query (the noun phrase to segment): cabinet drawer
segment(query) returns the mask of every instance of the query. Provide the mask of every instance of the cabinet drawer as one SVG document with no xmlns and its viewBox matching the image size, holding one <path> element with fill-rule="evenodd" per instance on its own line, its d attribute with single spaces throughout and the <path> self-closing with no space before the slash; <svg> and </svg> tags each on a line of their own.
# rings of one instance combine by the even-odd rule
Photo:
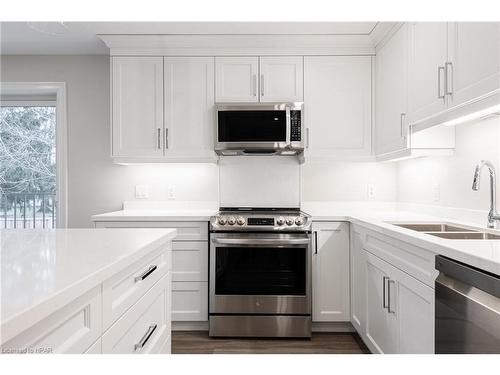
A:
<svg viewBox="0 0 500 375">
<path fill-rule="evenodd" d="M 101 300 L 100 285 L 99 285 L 54 313 L 32 326 L 22 333 L 5 343 L 2 347 L 2 352 L 7 353 L 71 353 L 78 354 L 83 353 L 99 338 L 102 329 L 101 312 Z"/>
<path fill-rule="evenodd" d="M 151 222 L 143 221 L 110 221 L 100 222 L 99 221 L 95 222 L 95 228 L 172 228 L 177 229 L 177 234 L 174 241 L 199 240 L 208 240 L 208 222 L 173 222 L 167 221 L 162 222 L 150 221 Z"/>
<path fill-rule="evenodd" d="M 172 321 L 208 321 L 208 282 L 172 282 Z"/>
<path fill-rule="evenodd" d="M 208 281 L 208 242 L 196 241 L 198 242 L 193 241 L 189 242 L 174 242 L 172 245 L 172 272 L 173 270 L 172 279 L 174 281 Z"/>
<path fill-rule="evenodd" d="M 102 336 L 102 352 L 106 354 L 116 353 L 117 354 L 136 354 L 157 353 L 165 347 L 166 341 L 169 337 L 171 328 L 168 310 L 170 275 L 168 274 L 162 278 L 127 312 Z"/>
<path fill-rule="evenodd" d="M 167 272 L 170 261 L 166 258 L 169 253 L 165 251 L 164 248 L 160 248 L 117 274 L 103 283 L 103 326 L 105 330 L 118 318 L 146 293 L 146 291 L 162 277 Z"/>
</svg>

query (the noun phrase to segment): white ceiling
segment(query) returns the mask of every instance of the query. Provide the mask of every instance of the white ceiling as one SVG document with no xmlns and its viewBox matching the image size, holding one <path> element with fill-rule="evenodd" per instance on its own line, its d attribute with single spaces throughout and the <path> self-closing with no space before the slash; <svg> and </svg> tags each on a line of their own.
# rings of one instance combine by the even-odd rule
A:
<svg viewBox="0 0 500 375">
<path fill-rule="evenodd" d="M 274 34 L 333 35 L 370 35 L 378 22 L 63 22 L 2 22 L 0 26 L 1 42 L 1 54 L 109 54 L 109 49 L 97 35 L 99 34 L 166 34 L 170 35 L 217 34 Z"/>
</svg>

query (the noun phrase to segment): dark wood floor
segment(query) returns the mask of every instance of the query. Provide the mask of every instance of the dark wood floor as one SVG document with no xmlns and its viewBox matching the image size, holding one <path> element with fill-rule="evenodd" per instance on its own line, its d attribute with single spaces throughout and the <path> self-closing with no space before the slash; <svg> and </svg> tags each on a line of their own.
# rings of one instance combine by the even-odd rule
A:
<svg viewBox="0 0 500 375">
<path fill-rule="evenodd" d="M 304 339 L 244 339 L 222 338 L 209 338 L 207 331 L 185 332 L 172 332 L 172 353 L 175 354 L 365 354 L 370 352 L 356 333 L 313 333 L 312 340 Z"/>
</svg>

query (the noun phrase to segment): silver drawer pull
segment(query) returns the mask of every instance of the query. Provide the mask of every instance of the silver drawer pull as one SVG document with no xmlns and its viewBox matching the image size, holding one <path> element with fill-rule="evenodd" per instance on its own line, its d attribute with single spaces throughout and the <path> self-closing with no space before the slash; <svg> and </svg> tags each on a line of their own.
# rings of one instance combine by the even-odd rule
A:
<svg viewBox="0 0 500 375">
<path fill-rule="evenodd" d="M 157 327 L 157 324 L 154 324 L 150 325 L 147 331 L 138 343 L 134 345 L 134 351 L 137 351 L 137 349 L 142 349 L 146 344 L 150 338 L 153 334 Z"/>
<path fill-rule="evenodd" d="M 396 313 L 396 311 L 395 310 L 391 310 L 391 283 L 395 284 L 395 281 L 390 279 L 389 278 L 387 285 L 387 294 L 388 298 L 387 311 L 390 313 Z"/>
<path fill-rule="evenodd" d="M 146 278 L 157 269 L 157 265 L 151 265 L 149 268 L 140 275 L 135 277 L 134 280 L 134 282 L 136 282 L 144 280 Z"/>
</svg>

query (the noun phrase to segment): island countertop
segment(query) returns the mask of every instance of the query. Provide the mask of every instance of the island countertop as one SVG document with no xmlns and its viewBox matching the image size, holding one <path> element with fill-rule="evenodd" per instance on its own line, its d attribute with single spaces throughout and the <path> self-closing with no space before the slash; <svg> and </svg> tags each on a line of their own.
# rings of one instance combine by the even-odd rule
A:
<svg viewBox="0 0 500 375">
<path fill-rule="evenodd" d="M 3 343 L 19 331 L 19 327 L 39 321 L 70 301 L 101 283 L 114 273 L 130 265 L 153 250 L 166 244 L 176 236 L 176 229 L 88 229 L 16 230 L 0 230 L 1 256 L 1 328 L 0 342 Z"/>
</svg>

